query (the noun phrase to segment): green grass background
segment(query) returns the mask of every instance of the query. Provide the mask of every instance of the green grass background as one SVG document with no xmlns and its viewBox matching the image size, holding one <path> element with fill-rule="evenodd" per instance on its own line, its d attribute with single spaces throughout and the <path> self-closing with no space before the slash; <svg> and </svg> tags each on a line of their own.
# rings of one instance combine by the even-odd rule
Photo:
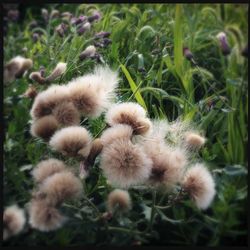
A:
<svg viewBox="0 0 250 250">
<path fill-rule="evenodd" d="M 6 242 L 5 245 L 58 245 L 65 246 L 88 245 L 128 245 L 140 243 L 147 245 L 247 245 L 247 174 L 248 170 L 247 151 L 248 135 L 247 131 L 248 111 L 248 60 L 241 56 L 240 52 L 247 42 L 248 33 L 248 6 L 244 4 L 108 4 L 85 5 L 71 4 L 27 5 L 25 19 L 21 22 L 8 24 L 8 32 L 4 39 L 4 63 L 8 62 L 13 56 L 20 55 L 34 59 L 33 71 L 37 71 L 42 64 L 49 73 L 59 61 L 68 62 L 67 72 L 56 83 L 64 83 L 93 69 L 96 62 L 90 59 L 80 62 L 77 57 L 87 46 L 93 44 L 93 35 L 102 30 L 111 32 L 112 45 L 105 49 L 98 49 L 104 61 L 114 69 L 118 69 L 121 80 L 119 84 L 118 99 L 125 101 L 136 101 L 146 108 L 151 118 L 162 118 L 172 121 L 180 116 L 195 123 L 198 129 L 203 130 L 208 140 L 206 145 L 196 157 L 207 163 L 215 178 L 217 194 L 211 208 L 204 212 L 197 210 L 190 201 L 185 201 L 165 209 L 152 209 L 152 194 L 147 190 L 129 190 L 133 200 L 133 210 L 124 217 L 118 217 L 107 223 L 94 220 L 99 213 L 105 211 L 105 200 L 111 188 L 99 172 L 97 162 L 85 184 L 85 196 L 82 200 L 66 204 L 62 207 L 71 219 L 64 227 L 54 232 L 43 233 L 30 229 Z M 20 97 L 31 82 L 27 75 L 4 87 L 4 130 L 5 134 L 4 145 L 4 206 L 16 203 L 23 207 L 30 200 L 30 192 L 33 187 L 30 170 L 41 160 L 52 155 L 62 159 L 73 166 L 78 167 L 78 163 L 72 159 L 67 159 L 50 151 L 45 142 L 32 138 L 29 133 L 30 121 L 29 111 L 33 101 Z M 62 12 L 69 11 L 76 15 L 84 14 L 89 16 L 93 9 L 98 9 L 102 14 L 102 19 L 94 24 L 89 33 L 78 36 L 74 28 L 66 37 L 60 38 L 53 30 L 60 23 L 60 19 L 53 19 L 45 26 L 40 13 L 41 6 L 51 10 L 55 8 Z M 216 36 L 220 31 L 226 31 L 232 52 L 227 58 L 222 55 Z M 104 126 L 103 117 L 93 120 L 83 120 L 83 123 L 96 137 Z M 30 30 L 28 25 L 35 18 L 39 23 L 39 29 L 43 34 L 41 40 L 36 43 L 32 42 L 32 33 L 36 30 Z M 183 57 L 182 47 L 187 45 L 193 54 L 198 66 L 194 66 Z M 157 193 L 155 200 L 155 204 L 164 206 L 168 197 Z M 42 90 L 44 86 L 37 86 Z"/>
</svg>

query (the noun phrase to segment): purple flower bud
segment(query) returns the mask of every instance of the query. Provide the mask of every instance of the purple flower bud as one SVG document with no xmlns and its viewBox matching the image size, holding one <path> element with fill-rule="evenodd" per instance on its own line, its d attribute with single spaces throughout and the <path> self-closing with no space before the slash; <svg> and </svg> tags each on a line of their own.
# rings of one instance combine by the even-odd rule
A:
<svg viewBox="0 0 250 250">
<path fill-rule="evenodd" d="M 241 52 L 242 56 L 243 56 L 247 58 L 248 58 L 248 43 L 242 50 Z"/>
<path fill-rule="evenodd" d="M 12 9 L 14 10 L 9 10 L 7 14 L 8 19 L 11 21 L 17 21 L 19 17 L 19 12 L 20 11 L 16 10 Z"/>
<path fill-rule="evenodd" d="M 41 11 L 41 14 L 44 20 L 47 22 L 49 18 L 49 15 L 48 10 L 43 8 Z"/>
<path fill-rule="evenodd" d="M 94 42 L 95 47 L 98 47 L 103 48 L 104 46 L 104 44 L 100 42 Z"/>
<path fill-rule="evenodd" d="M 62 23 L 56 27 L 55 30 L 59 35 L 61 37 L 63 37 L 64 36 L 66 31 L 67 31 L 67 26 L 63 23 Z"/>
<path fill-rule="evenodd" d="M 220 45 L 222 52 L 223 55 L 226 56 L 230 54 L 231 50 L 228 44 L 227 38 L 225 33 L 223 32 L 221 32 L 216 35 L 218 36 L 216 36 L 220 43 Z"/>
<path fill-rule="evenodd" d="M 81 61 L 82 59 L 83 61 L 83 59 L 95 56 L 96 52 L 96 50 L 95 46 L 91 45 L 87 47 L 80 55 L 79 57 Z"/>
<path fill-rule="evenodd" d="M 105 47 L 112 43 L 112 40 L 107 38 L 104 38 L 103 41 L 104 47 Z"/>
<path fill-rule="evenodd" d="M 72 23 L 70 24 L 75 24 L 77 20 L 77 18 L 76 17 L 72 17 L 70 21 Z"/>
<path fill-rule="evenodd" d="M 41 77 L 45 77 L 45 67 L 44 66 L 40 66 L 39 70 Z"/>
<path fill-rule="evenodd" d="M 193 60 L 193 55 L 190 50 L 186 47 L 184 47 L 183 50 L 183 55 L 184 55 L 186 59 L 190 61 L 192 58 Z"/>
<path fill-rule="evenodd" d="M 87 19 L 87 17 L 82 15 L 80 15 L 77 19 L 75 23 L 77 25 L 82 23 L 86 21 Z"/>
<path fill-rule="evenodd" d="M 100 20 L 101 18 L 101 16 L 100 12 L 96 11 L 94 11 L 92 16 L 88 17 L 88 20 L 90 23 L 96 20 Z"/>
<path fill-rule="evenodd" d="M 105 38 L 110 36 L 111 32 L 108 32 L 102 31 L 98 33 L 95 35 L 95 38 L 104 38 L 105 36 Z"/>
<path fill-rule="evenodd" d="M 33 33 L 32 36 L 33 41 L 36 42 L 37 42 L 39 38 L 39 34 L 37 33 Z"/>
</svg>

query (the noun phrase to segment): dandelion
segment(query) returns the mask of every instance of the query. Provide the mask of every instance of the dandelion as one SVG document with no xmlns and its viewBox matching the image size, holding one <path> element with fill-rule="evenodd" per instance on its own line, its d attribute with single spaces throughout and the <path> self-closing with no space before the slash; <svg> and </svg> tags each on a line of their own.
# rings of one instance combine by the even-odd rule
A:
<svg viewBox="0 0 250 250">
<path fill-rule="evenodd" d="M 37 91 L 35 87 L 31 85 L 30 84 L 28 88 L 23 95 L 23 97 L 27 97 L 33 99 L 36 97 L 37 93 Z"/>
<path fill-rule="evenodd" d="M 197 149 L 201 147 L 205 144 L 206 139 L 198 134 L 197 134 L 193 132 L 187 132 L 185 135 L 185 139 L 184 137 L 185 142 L 188 146 L 189 147 L 193 148 L 197 148 Z"/>
<path fill-rule="evenodd" d="M 52 175 L 66 170 L 66 168 L 65 164 L 61 161 L 57 159 L 53 158 L 50 158 L 50 159 L 39 162 L 32 172 L 32 175 L 36 182 L 39 183 L 43 182 L 45 179 Z"/>
<path fill-rule="evenodd" d="M 68 90 L 65 86 L 61 85 L 52 85 L 46 90 L 39 93 L 36 97 L 34 101 L 33 105 L 31 109 L 30 114 L 33 119 L 37 119 L 47 115 L 51 114 L 53 109 L 60 103 L 69 99 L 69 95 Z"/>
<path fill-rule="evenodd" d="M 71 100 L 82 115 L 88 116 L 92 118 L 97 117 L 111 106 L 112 101 L 115 96 L 114 92 L 118 84 L 117 72 L 113 72 L 112 70 L 107 67 L 96 67 L 92 74 L 88 74 L 82 77 L 77 78 L 68 83 L 68 87 Z"/>
<path fill-rule="evenodd" d="M 115 189 L 108 195 L 107 204 L 108 211 L 112 213 L 115 211 L 124 212 L 129 211 L 127 210 L 131 209 L 131 199 L 129 193 L 126 191 L 118 189 Z"/>
<path fill-rule="evenodd" d="M 83 61 L 83 59 L 92 57 L 96 54 L 96 50 L 95 46 L 91 45 L 87 47 L 80 55 L 79 57 L 81 61 L 82 59 Z"/>
<path fill-rule="evenodd" d="M 20 208 L 16 205 L 13 205 L 8 207 L 4 210 L 3 217 L 3 239 L 6 240 L 12 236 L 19 234 L 23 229 L 25 225 L 26 220 L 24 212 L 24 210 Z"/>
<path fill-rule="evenodd" d="M 108 145 L 114 141 L 114 140 L 119 139 L 126 139 L 130 140 L 132 137 L 133 132 L 132 128 L 128 125 L 124 124 L 116 124 L 116 125 L 107 129 L 103 132 L 101 137 L 100 139 L 103 145 Z"/>
<path fill-rule="evenodd" d="M 50 206 L 43 201 L 41 200 L 33 200 L 30 205 L 29 208 L 29 223 L 31 227 L 36 229 L 42 231 L 46 232 L 55 230 L 61 227 L 66 220 L 66 218 L 61 214 L 59 210 L 52 206 Z"/>
<path fill-rule="evenodd" d="M 47 178 L 42 183 L 40 187 L 41 192 L 46 194 L 49 198 L 49 200 L 53 202 L 53 205 L 58 205 L 67 200 L 70 200 L 76 198 L 80 196 L 83 190 L 82 184 L 79 178 L 78 178 L 72 173 L 68 171 L 63 171 L 65 172 L 61 172 L 55 173 Z"/>
<path fill-rule="evenodd" d="M 207 209 L 211 203 L 214 197 L 216 192 L 215 189 L 215 184 L 213 179 L 211 175 L 208 170 L 203 164 L 197 163 L 189 169 L 187 171 L 185 175 L 183 180 L 182 185 L 184 189 L 190 196 L 194 201 L 197 207 L 201 209 Z"/>
<path fill-rule="evenodd" d="M 72 102 L 66 101 L 60 103 L 52 110 L 52 114 L 59 123 L 65 126 L 78 125 L 80 122 L 80 115 L 78 111 L 75 107 Z"/>
<path fill-rule="evenodd" d="M 54 150 L 59 152 L 65 155 L 74 157 L 78 156 L 87 157 L 89 153 L 91 148 L 92 138 L 90 134 L 84 127 L 76 126 L 68 126 L 70 127 L 63 128 L 55 133 L 52 137 L 49 143 L 50 145 Z"/>
<path fill-rule="evenodd" d="M 222 52 L 223 55 L 226 56 L 230 54 L 231 50 L 228 43 L 226 34 L 223 32 L 221 32 L 216 35 L 218 36 L 216 36 L 220 43 L 220 45 Z"/>
<path fill-rule="evenodd" d="M 48 141 L 55 132 L 59 127 L 59 125 L 57 121 L 54 116 L 50 115 L 48 115 L 34 121 L 33 122 L 31 126 L 30 132 L 32 136 L 42 138 L 47 141 Z"/>
<path fill-rule="evenodd" d="M 127 102 L 127 103 L 114 104 L 108 111 L 106 114 L 106 122 L 111 126 L 115 125 L 116 124 L 125 124 L 129 125 L 133 128 L 134 134 L 144 134 L 150 130 L 151 124 L 150 120 L 146 117 L 146 112 L 139 104 L 131 102 Z"/>
<path fill-rule="evenodd" d="M 151 172 L 152 164 L 151 160 L 138 145 L 134 145 L 130 140 L 118 139 L 109 145 L 104 147 L 101 154 L 100 168 L 103 169 L 105 175 L 112 185 L 123 188 L 127 188 L 132 185 L 142 184 L 149 176 Z"/>
</svg>

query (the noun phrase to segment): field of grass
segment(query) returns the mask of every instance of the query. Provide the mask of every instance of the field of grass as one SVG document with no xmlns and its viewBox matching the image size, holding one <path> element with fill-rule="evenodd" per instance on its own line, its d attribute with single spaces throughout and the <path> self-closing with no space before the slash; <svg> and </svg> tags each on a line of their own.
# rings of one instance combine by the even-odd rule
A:
<svg viewBox="0 0 250 250">
<path fill-rule="evenodd" d="M 247 245 L 247 182 L 248 164 L 247 153 L 248 135 L 247 131 L 248 111 L 248 59 L 240 53 L 248 41 L 248 6 L 243 4 L 192 4 L 188 5 L 164 4 L 99 4 L 93 5 L 81 4 L 27 5 L 22 21 L 7 21 L 7 31 L 4 37 L 4 64 L 17 55 L 33 59 L 34 66 L 26 75 L 4 86 L 4 138 L 3 189 L 4 207 L 16 203 L 23 208 L 30 199 L 34 184 L 30 172 L 39 161 L 49 156 L 60 158 L 70 165 L 78 166 L 77 162 L 52 152 L 42 140 L 34 139 L 30 134 L 30 112 L 32 100 L 21 96 L 31 83 L 39 90 L 43 90 L 47 86 L 35 84 L 29 79 L 29 73 L 44 65 L 46 72 L 51 72 L 58 62 L 67 62 L 67 71 L 55 83 L 61 84 L 91 71 L 97 63 L 107 63 L 111 68 L 119 70 L 120 79 L 118 93 L 119 100 L 139 102 L 147 110 L 150 118 L 162 118 L 172 121 L 179 117 L 193 122 L 197 128 L 205 132 L 207 142 L 196 157 L 206 162 L 216 181 L 216 197 L 210 208 L 205 211 L 199 211 L 188 199 L 163 209 L 168 197 L 157 193 L 153 198 L 150 190 L 129 189 L 133 204 L 133 208 L 126 216 L 118 217 L 106 222 L 95 219 L 99 214 L 105 212 L 105 202 L 107 195 L 111 189 L 98 168 L 98 159 L 85 183 L 85 199 L 64 204 L 63 209 L 70 219 L 63 227 L 56 231 L 45 233 L 27 228 L 20 234 L 5 242 L 6 246 L 56 245 L 65 246 L 94 245 L 167 245 L 182 246 L 193 245 L 208 246 Z M 61 12 L 70 11 L 74 16 L 85 15 L 89 16 L 96 8 L 101 14 L 101 19 L 92 23 L 91 30 L 79 36 L 72 25 L 62 38 L 54 30 L 61 22 L 61 18 L 44 20 L 41 15 L 41 8 L 46 8 L 49 12 L 55 8 Z M 93 59 L 79 60 L 79 54 L 89 45 L 93 45 L 95 34 L 101 31 L 111 32 L 110 38 L 113 42 L 106 47 L 96 49 L 101 56 L 99 61 Z M 84 119 L 81 124 L 88 128 L 94 136 L 98 136 L 105 124 L 103 115 L 95 120 Z M 222 31 L 226 33 L 231 52 L 227 57 L 223 55 L 216 35 Z M 194 56 L 195 64 L 189 61 L 183 54 L 183 47 L 188 47 Z M 36 32 L 41 32 L 38 41 L 34 41 L 32 35 Z M 29 25 L 32 20 L 38 21 L 38 27 L 33 28 Z"/>
</svg>

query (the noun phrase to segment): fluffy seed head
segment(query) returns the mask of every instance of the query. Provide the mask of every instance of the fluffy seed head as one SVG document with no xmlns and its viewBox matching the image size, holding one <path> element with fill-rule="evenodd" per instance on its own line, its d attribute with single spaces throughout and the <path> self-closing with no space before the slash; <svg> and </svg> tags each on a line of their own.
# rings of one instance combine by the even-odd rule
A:
<svg viewBox="0 0 250 250">
<path fill-rule="evenodd" d="M 105 130 L 102 134 L 101 138 L 100 138 L 103 145 L 107 145 L 111 143 L 115 140 L 124 138 L 129 140 L 130 139 L 131 139 L 133 132 L 132 128 L 128 125 L 124 124 L 118 124 Z"/>
<path fill-rule="evenodd" d="M 116 124 L 126 124 L 131 126 L 132 127 L 135 134 L 144 134 L 150 129 L 151 125 L 150 119 L 146 118 L 146 112 L 139 104 L 131 102 L 126 102 L 128 103 L 123 103 L 115 104 L 110 108 L 106 114 L 106 122 L 111 126 L 115 125 Z"/>
<path fill-rule="evenodd" d="M 40 84 L 44 84 L 46 83 L 46 79 L 42 76 L 40 72 L 32 72 L 29 76 L 30 79 Z"/>
<path fill-rule="evenodd" d="M 69 200 L 77 197 L 81 194 L 83 190 L 81 181 L 72 173 L 68 171 L 64 172 L 62 172 L 56 173 L 52 175 L 45 179 L 43 183 L 41 184 L 40 191 L 48 196 L 53 203 L 57 205 L 60 204 L 66 200 Z"/>
<path fill-rule="evenodd" d="M 183 185 L 184 190 L 186 190 L 190 196 L 194 201 L 197 207 L 201 209 L 207 209 L 211 203 L 214 197 L 216 192 L 215 189 L 215 184 L 213 179 L 210 173 L 206 167 L 202 164 L 198 163 L 188 169 L 183 180 L 182 187 Z"/>
<path fill-rule="evenodd" d="M 46 81 L 49 82 L 51 82 L 60 76 L 65 73 L 67 67 L 67 63 L 65 63 L 59 62 L 51 73 L 47 78 L 46 76 Z"/>
<path fill-rule="evenodd" d="M 30 132 L 34 137 L 38 137 L 42 138 L 47 141 L 47 139 L 48 141 L 51 137 L 55 132 L 58 129 L 59 125 L 57 121 L 54 116 L 50 115 L 48 115 L 36 120 L 32 123 Z"/>
<path fill-rule="evenodd" d="M 53 116 L 54 116 L 59 123 L 65 126 L 67 126 L 78 125 L 80 122 L 80 115 L 76 108 L 75 107 L 72 102 L 66 101 L 59 103 L 52 111 Z"/>
<path fill-rule="evenodd" d="M 42 161 L 38 163 L 34 170 L 33 169 L 32 174 L 36 182 L 40 183 L 44 181 L 45 179 L 54 174 L 57 173 L 64 171 L 65 171 L 66 167 L 64 163 L 62 161 L 52 158 L 51 159 L 45 160 Z"/>
<path fill-rule="evenodd" d="M 3 234 L 3 239 L 6 240 L 10 237 L 14 235 L 16 235 L 21 232 L 24 227 L 26 221 L 23 209 L 20 209 L 17 205 L 13 205 L 8 207 L 4 210 L 3 217 L 3 223 L 4 227 Z"/>
<path fill-rule="evenodd" d="M 108 196 L 107 202 L 107 206 L 108 210 L 112 213 L 117 209 L 118 209 L 118 211 L 124 212 L 130 209 L 131 207 L 131 201 L 129 193 L 126 191 L 118 189 L 113 190 Z"/>
<path fill-rule="evenodd" d="M 88 57 L 93 57 L 95 55 L 96 51 L 96 50 L 95 46 L 91 45 L 87 47 L 80 55 L 80 59 L 82 60 Z M 90 27 L 90 25 L 91 24 L 87 23 L 89 24 L 88 27 L 89 29 Z M 85 26 L 87 29 L 86 23 Z"/>
<path fill-rule="evenodd" d="M 91 146 L 92 140 L 92 138 L 90 134 L 84 127 L 76 126 L 71 126 L 69 127 L 63 128 L 56 132 L 52 137 L 49 143 L 52 148 L 56 151 L 68 156 L 75 157 L 81 155 L 81 156 L 85 157 L 89 154 Z"/>
<path fill-rule="evenodd" d="M 70 94 L 70 97 L 75 106 L 83 115 L 91 117 L 98 117 L 99 115 L 110 107 L 111 103 L 115 96 L 114 92 L 118 84 L 118 80 L 117 73 L 112 71 L 111 69 L 107 67 L 96 67 L 92 74 L 88 74 L 82 77 L 77 78 L 68 83 L 68 90 Z"/>
<path fill-rule="evenodd" d="M 142 149 L 138 146 L 133 144 L 130 140 L 124 139 L 118 139 L 109 145 L 104 147 L 101 155 L 101 159 L 100 166 L 103 170 L 105 175 L 110 182 L 115 186 L 123 188 L 128 188 L 129 186 L 143 183 L 149 176 L 151 171 L 152 165 L 152 161 L 147 156 Z"/>
<path fill-rule="evenodd" d="M 51 114 L 54 107 L 63 101 L 65 101 L 69 99 L 68 89 L 65 86 L 61 85 L 53 85 L 46 90 L 39 93 L 36 97 L 33 104 L 30 114 L 33 119 L 37 119 L 43 117 L 43 116 Z"/>
<path fill-rule="evenodd" d="M 186 133 L 185 137 L 185 141 L 188 146 L 192 148 L 198 148 L 202 147 L 205 143 L 206 139 L 198 134 L 190 132 L 188 133 Z"/>
<path fill-rule="evenodd" d="M 41 231 L 47 232 L 50 231 L 55 230 L 61 227 L 65 221 L 65 218 L 55 207 L 49 206 L 44 202 L 40 200 L 33 200 L 30 205 L 29 210 L 29 223 L 31 227 Z"/>
</svg>

